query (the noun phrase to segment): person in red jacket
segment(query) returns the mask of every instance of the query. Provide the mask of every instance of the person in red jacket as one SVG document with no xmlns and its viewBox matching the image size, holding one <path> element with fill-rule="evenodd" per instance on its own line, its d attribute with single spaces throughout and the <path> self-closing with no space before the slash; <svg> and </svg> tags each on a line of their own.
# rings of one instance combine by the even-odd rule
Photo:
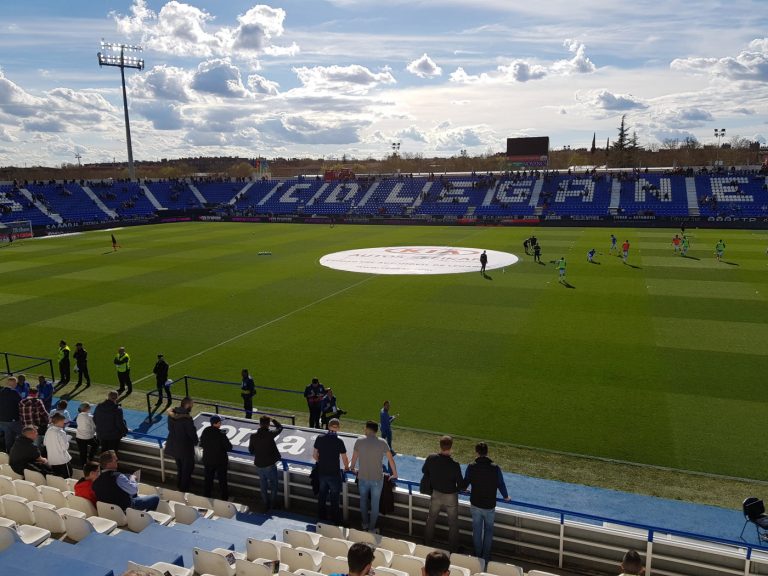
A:
<svg viewBox="0 0 768 576">
<path fill-rule="evenodd" d="M 100 473 L 100 465 L 96 462 L 92 461 L 84 464 L 83 469 L 84 476 L 75 484 L 74 491 L 75 495 L 82 497 L 92 502 L 95 507 L 97 503 L 97 498 L 92 486 L 95 479 L 99 477 Z"/>
</svg>

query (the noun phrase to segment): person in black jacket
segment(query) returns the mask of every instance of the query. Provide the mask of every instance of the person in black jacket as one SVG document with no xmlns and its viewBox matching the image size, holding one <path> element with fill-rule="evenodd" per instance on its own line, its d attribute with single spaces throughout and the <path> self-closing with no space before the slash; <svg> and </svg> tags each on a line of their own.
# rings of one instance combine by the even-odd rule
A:
<svg viewBox="0 0 768 576">
<path fill-rule="evenodd" d="M 78 373 L 78 378 L 77 387 L 81 386 L 84 378 L 86 382 L 86 387 L 90 387 L 91 383 L 88 367 L 87 358 L 88 353 L 81 342 L 75 343 L 76 349 L 73 355 L 76 363 L 76 369 Z"/>
<path fill-rule="evenodd" d="M 164 358 L 163 354 L 157 354 L 157 361 L 153 369 L 156 379 L 156 385 L 158 393 L 158 397 L 157 404 L 161 404 L 164 396 L 164 391 L 167 391 L 168 403 L 170 404 L 172 400 L 171 395 L 170 388 L 166 388 L 165 384 L 168 379 L 169 365 Z"/>
<path fill-rule="evenodd" d="M 254 455 L 254 461 L 260 480 L 260 490 L 266 513 L 277 505 L 278 473 L 276 463 L 282 459 L 274 439 L 282 432 L 283 428 L 280 422 L 267 416 L 262 416 L 259 421 L 259 429 L 249 438 L 249 452 Z M 270 422 L 274 425 L 275 429 L 270 431 Z"/>
<path fill-rule="evenodd" d="M 118 396 L 117 392 L 113 391 L 108 394 L 107 400 L 97 405 L 94 411 L 93 419 L 96 430 L 97 437 L 100 443 L 102 452 L 110 450 L 118 452 L 120 441 L 127 433 L 128 429 L 123 416 L 123 410 L 117 402 Z"/>
<path fill-rule="evenodd" d="M 243 400 L 243 404 L 245 413 L 245 418 L 251 419 L 253 414 L 253 399 L 256 394 L 255 382 L 246 368 L 241 371 L 242 382 L 241 380 L 241 396 Z"/>
<path fill-rule="evenodd" d="M 17 378 L 12 376 L 7 378 L 5 386 L 0 391 L 0 432 L 4 434 L 5 450 L 9 454 L 17 437 L 21 431 L 21 423 L 19 405 L 22 398 L 17 389 Z"/>
<path fill-rule="evenodd" d="M 165 449 L 165 453 L 175 458 L 177 469 L 177 487 L 179 491 L 188 492 L 190 488 L 192 475 L 194 471 L 195 459 L 195 447 L 198 443 L 198 438 L 191 413 L 194 404 L 192 398 L 186 397 L 181 401 L 180 406 L 172 409 L 168 412 L 168 435 Z"/>
<path fill-rule="evenodd" d="M 14 472 L 22 476 L 24 475 L 24 469 L 30 469 L 42 473 L 46 475 L 51 473 L 51 468 L 47 465 L 47 461 L 41 454 L 36 442 L 38 435 L 36 426 L 25 426 L 16 440 L 9 455 L 9 463 Z"/>
<path fill-rule="evenodd" d="M 228 453 L 233 447 L 225 432 L 221 430 L 221 417 L 215 415 L 210 418 L 210 426 L 203 430 L 200 439 L 200 445 L 203 451 L 202 461 L 204 466 L 204 496 L 211 498 L 213 488 L 214 477 L 218 478 L 221 499 L 228 500 L 229 496 L 228 487 Z"/>
<path fill-rule="evenodd" d="M 61 340 L 59 344 L 59 348 L 57 356 L 60 376 L 60 380 L 57 385 L 58 387 L 62 387 L 69 383 L 71 371 L 70 368 L 70 349 L 64 340 Z"/>
<path fill-rule="evenodd" d="M 451 456 L 453 440 L 451 436 L 442 436 L 440 440 L 440 452 L 428 456 L 422 468 L 422 472 L 427 478 L 432 490 L 429 510 L 425 528 L 425 545 L 430 546 L 433 539 L 435 525 L 441 510 L 445 509 L 448 523 L 449 539 L 449 547 L 451 552 L 456 551 L 458 540 L 458 494 L 463 485 L 463 480 L 460 465 Z"/>
<path fill-rule="evenodd" d="M 475 450 L 477 457 L 474 463 L 470 463 L 466 469 L 462 489 L 472 486 L 470 498 L 473 534 L 474 555 L 488 562 L 490 558 L 496 502 L 496 494 L 498 489 L 505 501 L 510 501 L 501 468 L 488 457 L 488 447 L 486 443 L 481 442 L 476 445 Z"/>
</svg>

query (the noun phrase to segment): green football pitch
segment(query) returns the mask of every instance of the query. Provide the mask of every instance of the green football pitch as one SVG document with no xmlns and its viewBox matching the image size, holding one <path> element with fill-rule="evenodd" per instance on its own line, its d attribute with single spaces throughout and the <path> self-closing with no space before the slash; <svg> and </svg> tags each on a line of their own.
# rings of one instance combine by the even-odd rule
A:
<svg viewBox="0 0 768 576">
<path fill-rule="evenodd" d="M 241 368 L 249 368 L 259 385 L 300 390 L 315 376 L 336 391 L 340 404 L 355 419 L 377 418 L 382 400 L 390 399 L 399 425 L 548 449 L 743 477 L 764 478 L 768 459 L 762 445 L 768 397 L 768 236 L 765 232 L 691 230 L 690 259 L 673 255 L 670 241 L 676 230 L 624 229 L 615 233 L 632 244 L 628 265 L 608 254 L 610 229 L 538 228 L 544 266 L 523 255 L 522 242 L 532 229 L 498 228 L 353 226 L 186 223 L 115 230 L 122 248 L 113 254 L 108 231 L 19 242 L 0 250 L 0 350 L 55 358 L 59 340 L 85 342 L 95 382 L 117 383 L 112 359 L 118 346 L 125 345 L 132 357 L 132 374 L 138 388 L 153 389 L 151 370 L 159 351 L 172 363 L 171 375 L 238 381 Z M 317 260 L 327 253 L 358 248 L 403 245 L 459 246 L 508 251 L 521 255 L 521 262 L 503 271 L 430 276 L 383 276 L 336 271 L 322 267 Z M 286 408 L 304 414 L 301 395 L 259 391 L 255 405 Z M 193 394 L 238 403 L 236 387 L 195 384 Z M 554 259 L 568 258 L 567 286 L 558 282 Z M 723 262 L 716 262 L 712 251 L 719 237 L 728 243 Z M 586 262 L 586 252 L 597 248 L 596 265 Z"/>
</svg>

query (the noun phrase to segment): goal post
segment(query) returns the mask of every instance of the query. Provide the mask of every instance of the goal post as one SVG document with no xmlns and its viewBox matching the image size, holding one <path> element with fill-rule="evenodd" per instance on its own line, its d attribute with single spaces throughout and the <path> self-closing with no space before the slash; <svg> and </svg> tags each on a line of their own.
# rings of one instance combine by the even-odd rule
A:
<svg viewBox="0 0 768 576">
<path fill-rule="evenodd" d="M 31 238 L 34 236 L 31 221 L 27 220 L 20 220 L 22 221 L 0 222 L 0 243 L 8 243 L 12 241 Z"/>
</svg>

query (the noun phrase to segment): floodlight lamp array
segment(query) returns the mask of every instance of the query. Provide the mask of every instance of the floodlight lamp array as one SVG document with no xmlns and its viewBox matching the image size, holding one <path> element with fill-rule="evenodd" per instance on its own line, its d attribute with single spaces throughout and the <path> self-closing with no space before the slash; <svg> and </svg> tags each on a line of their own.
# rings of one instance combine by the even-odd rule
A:
<svg viewBox="0 0 768 576">
<path fill-rule="evenodd" d="M 101 50 L 109 50 L 119 52 L 138 52 L 143 50 L 142 46 L 134 45 L 130 45 L 118 43 L 113 43 L 101 41 Z"/>
<path fill-rule="evenodd" d="M 131 56 L 102 54 L 100 51 L 98 54 L 99 66 L 111 66 L 133 68 L 140 70 L 144 69 L 144 59 Z"/>
</svg>

